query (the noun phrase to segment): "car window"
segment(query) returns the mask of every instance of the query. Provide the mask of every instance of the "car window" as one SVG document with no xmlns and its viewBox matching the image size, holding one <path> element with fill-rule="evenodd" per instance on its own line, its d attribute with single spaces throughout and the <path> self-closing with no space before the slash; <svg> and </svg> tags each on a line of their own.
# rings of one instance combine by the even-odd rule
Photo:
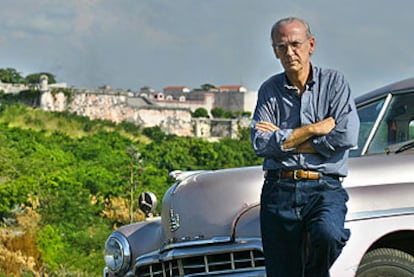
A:
<svg viewBox="0 0 414 277">
<path fill-rule="evenodd" d="M 376 131 L 372 141 L 368 148 L 367 154 L 383 153 L 385 152 L 385 148 L 390 145 L 403 142 L 408 140 L 414 136 L 413 132 L 414 110 L 414 93 L 406 94 L 394 95 Z"/>
<path fill-rule="evenodd" d="M 414 119 L 410 121 L 409 126 L 409 140 L 413 140 L 414 138 Z"/>
<path fill-rule="evenodd" d="M 385 101 L 385 98 L 379 100 L 363 106 L 358 108 L 358 114 L 360 121 L 360 129 L 358 141 L 358 144 L 356 148 L 351 150 L 349 155 L 352 157 L 360 156 L 364 146 L 374 125 L 383 106 Z"/>
</svg>

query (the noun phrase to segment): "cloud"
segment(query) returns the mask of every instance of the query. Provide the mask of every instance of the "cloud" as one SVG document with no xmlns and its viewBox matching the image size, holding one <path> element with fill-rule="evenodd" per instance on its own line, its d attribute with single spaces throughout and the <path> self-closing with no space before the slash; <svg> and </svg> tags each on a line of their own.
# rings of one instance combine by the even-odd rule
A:
<svg viewBox="0 0 414 277">
<path fill-rule="evenodd" d="M 26 73 L 45 71 L 53 72 L 59 80 L 75 86 L 94 87 L 106 84 L 116 87 L 135 89 L 144 86 L 151 86 L 157 89 L 170 85 L 184 85 L 195 88 L 205 83 L 220 85 L 241 83 L 250 89 L 257 89 L 263 80 L 282 69 L 271 50 L 269 37 L 270 27 L 279 18 L 292 15 L 302 17 L 308 20 L 317 38 L 317 48 L 313 59 L 316 64 L 339 69 L 344 72 L 358 92 L 366 90 L 392 79 L 414 75 L 413 60 L 410 47 L 413 43 L 411 30 L 414 20 L 410 14 L 414 5 L 411 1 L 401 0 L 398 5 L 392 2 L 381 0 L 373 2 L 352 0 L 341 3 L 323 0 L 314 0 L 311 5 L 306 0 L 266 0 L 253 2 L 249 0 L 211 0 L 205 1 L 183 0 L 154 0 L 148 1 L 126 0 L 121 1 L 105 0 L 73 0 L 69 1 L 53 0 L 3 0 L 0 12 L 0 67 L 13 67 Z"/>
<path fill-rule="evenodd" d="M 0 13 L 3 31 L 7 35 L 13 36 L 14 34 L 18 34 L 17 38 L 23 38 L 41 36 L 60 36 L 68 34 L 71 30 L 71 25 L 67 23 L 72 19 L 73 15 L 69 10 L 62 6 L 52 6 L 42 10 L 42 6 L 34 5 L 35 2 L 31 1 L 20 1 L 13 4 L 9 4 L 5 10 L 3 2 L 3 8 Z M 25 2 L 26 6 L 24 9 L 16 3 L 22 4 L 20 3 Z"/>
</svg>

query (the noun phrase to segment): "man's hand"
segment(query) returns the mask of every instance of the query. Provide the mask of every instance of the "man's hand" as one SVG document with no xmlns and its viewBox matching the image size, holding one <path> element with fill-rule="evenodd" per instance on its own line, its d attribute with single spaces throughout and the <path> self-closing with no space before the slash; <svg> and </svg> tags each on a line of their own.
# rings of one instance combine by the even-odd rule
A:
<svg viewBox="0 0 414 277">
<path fill-rule="evenodd" d="M 293 130 L 291 134 L 287 140 L 283 144 L 283 148 L 286 149 L 292 148 L 300 146 L 298 150 L 299 151 L 307 152 L 311 151 L 309 147 L 311 144 L 307 144 L 301 145 L 306 142 L 311 138 L 315 136 L 321 136 L 329 134 L 336 126 L 335 121 L 332 116 L 321 121 L 312 124 L 299 127 Z"/>
<path fill-rule="evenodd" d="M 260 121 L 255 125 L 255 129 L 264 132 L 270 132 L 279 130 L 280 128 L 273 124 L 274 123 L 264 121 Z"/>
<path fill-rule="evenodd" d="M 292 133 L 288 139 L 283 143 L 283 148 L 287 149 L 290 148 L 296 147 L 296 153 L 316 153 L 316 151 L 313 147 L 307 140 L 314 136 L 321 136 L 329 134 L 336 126 L 335 121 L 332 116 L 319 122 L 304 126 L 294 129 Z M 259 131 L 266 132 L 270 132 L 280 130 L 280 128 L 272 123 L 264 121 L 260 121 L 255 125 L 255 129 Z"/>
</svg>

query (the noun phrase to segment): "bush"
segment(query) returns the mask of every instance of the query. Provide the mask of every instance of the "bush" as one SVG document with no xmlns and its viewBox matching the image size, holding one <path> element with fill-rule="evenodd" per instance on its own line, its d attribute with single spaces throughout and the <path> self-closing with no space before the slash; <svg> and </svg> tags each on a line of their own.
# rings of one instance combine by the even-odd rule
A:
<svg viewBox="0 0 414 277">
<path fill-rule="evenodd" d="M 253 152 L 248 129 L 242 131 L 240 139 L 223 139 L 218 142 L 211 143 L 199 138 L 167 135 L 158 127 L 140 129 L 128 123 L 120 124 L 113 128 L 114 124 L 100 120 L 94 121 L 68 113 L 47 113 L 15 105 L 6 107 L 0 114 L 1 127 L 0 138 L 0 212 L 4 223 L 8 220 L 10 224 L 0 231 L 14 232 L 18 230 L 35 230 L 31 232 L 23 231 L 24 236 L 14 239 L 6 238 L 0 246 L 0 274 L 15 274 L 12 268 L 21 268 L 20 274 L 48 276 L 100 276 L 104 264 L 102 253 L 106 237 L 112 232 L 114 227 L 128 223 L 131 214 L 128 209 L 133 205 L 133 220 L 142 220 L 142 215 L 137 210 L 137 203 L 130 204 L 129 196 L 132 190 L 134 200 L 142 191 L 153 191 L 160 200 L 173 181 L 168 176 L 169 171 L 177 169 L 184 170 L 213 169 L 260 164 L 261 160 Z M 15 206 L 35 208 L 37 216 L 32 213 L 29 221 L 27 217 L 12 216 Z M 135 130 L 151 139 L 145 144 L 139 143 L 141 137 L 131 138 L 131 133 Z M 78 131 L 87 125 L 88 132 L 78 136 Z M 138 160 L 127 149 L 132 149 L 141 155 Z M 35 128 L 39 121 L 43 122 L 42 130 L 36 132 Z M 16 263 L 7 262 L 14 258 Z M 22 128 L 9 126 L 23 126 Z"/>
<path fill-rule="evenodd" d="M 62 253 L 65 248 L 59 233 L 53 226 L 47 224 L 40 232 L 37 238 L 37 243 L 39 250 L 42 254 L 42 258 L 43 262 L 47 265 L 47 268 L 51 271 L 58 269 L 59 265 L 63 263 L 62 257 Z"/>
<path fill-rule="evenodd" d="M 192 117 L 197 118 L 207 118 L 208 116 L 208 111 L 206 109 L 202 108 L 198 108 L 192 113 Z"/>
</svg>

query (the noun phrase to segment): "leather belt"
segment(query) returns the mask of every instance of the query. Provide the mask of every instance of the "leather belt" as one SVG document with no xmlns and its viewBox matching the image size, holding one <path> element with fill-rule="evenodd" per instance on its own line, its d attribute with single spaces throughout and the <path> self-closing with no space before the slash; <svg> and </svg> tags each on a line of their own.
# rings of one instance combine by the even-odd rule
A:
<svg viewBox="0 0 414 277">
<path fill-rule="evenodd" d="M 280 171 L 280 178 L 286 178 L 296 180 L 304 179 L 317 180 L 320 178 L 320 173 L 316 171 L 306 170 L 298 169 L 300 170 L 284 171 Z"/>
</svg>

